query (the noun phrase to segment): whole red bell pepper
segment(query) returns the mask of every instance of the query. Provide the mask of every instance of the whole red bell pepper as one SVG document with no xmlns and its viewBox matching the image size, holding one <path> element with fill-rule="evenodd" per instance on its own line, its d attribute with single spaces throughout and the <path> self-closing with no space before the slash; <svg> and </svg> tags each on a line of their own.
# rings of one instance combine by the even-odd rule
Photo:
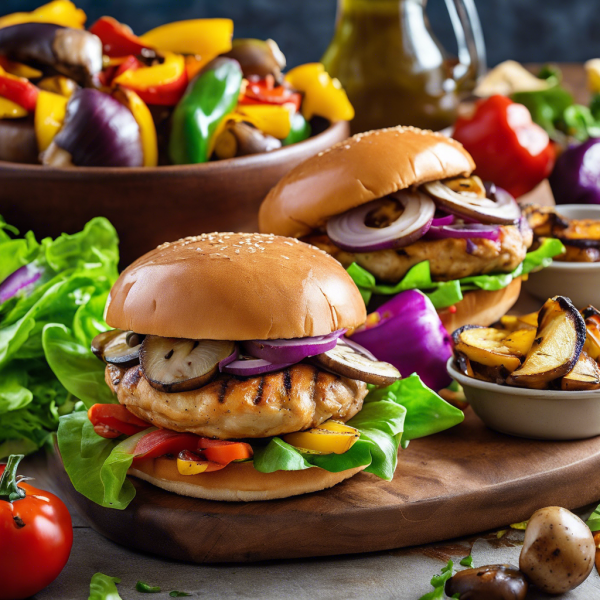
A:
<svg viewBox="0 0 600 600">
<path fill-rule="evenodd" d="M 14 76 L 2 71 L 0 74 L 0 96 L 12 101 L 27 110 L 33 112 L 36 106 L 37 98 L 39 91 L 37 87 L 24 78 Z"/>
<path fill-rule="evenodd" d="M 130 28 L 111 17 L 103 16 L 94 23 L 89 29 L 90 32 L 98 36 L 102 42 L 104 54 L 110 57 L 117 57 L 131 55 L 141 54 L 143 50 L 150 47 L 132 32 Z"/>
<path fill-rule="evenodd" d="M 460 117 L 456 122 L 453 137 L 460 142 L 471 155 L 476 163 L 476 174 L 485 180 L 491 181 L 505 189 L 516 198 L 531 190 L 551 173 L 556 157 L 555 148 L 548 135 L 541 127 L 533 122 L 527 108 L 500 94 L 476 102 L 474 113 L 469 117 Z"/>
</svg>

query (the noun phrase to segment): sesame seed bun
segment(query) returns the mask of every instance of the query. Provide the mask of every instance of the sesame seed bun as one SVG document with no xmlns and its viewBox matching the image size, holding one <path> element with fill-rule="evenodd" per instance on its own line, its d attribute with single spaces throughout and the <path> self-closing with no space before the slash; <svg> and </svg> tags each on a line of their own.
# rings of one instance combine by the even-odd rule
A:
<svg viewBox="0 0 600 600">
<path fill-rule="evenodd" d="M 241 463 L 232 463 L 222 470 L 194 475 L 181 475 L 178 471 L 175 460 L 166 458 L 138 460 L 135 466 L 129 469 L 128 474 L 137 477 L 165 490 L 181 495 L 210 500 L 227 501 L 258 501 L 284 498 L 317 491 L 329 488 L 349 478 L 363 470 L 365 466 L 334 473 L 316 467 L 298 471 L 278 471 L 271 473 L 262 473 L 256 470 L 251 462 Z"/>
<path fill-rule="evenodd" d="M 294 338 L 324 335 L 342 328 L 353 328 L 365 322 L 366 311 L 358 289 L 342 266 L 325 252 L 297 240 L 270 235 L 231 233 L 213 233 L 188 238 L 163 245 L 139 258 L 123 272 L 111 290 L 105 317 L 111 327 L 165 337 L 236 340 Z"/>
<path fill-rule="evenodd" d="M 302 237 L 323 226 L 333 216 L 410 186 L 452 177 L 469 175 L 475 167 L 473 160 L 460 143 L 441 134 L 412 127 L 397 127 L 358 134 L 307 160 L 286 174 L 269 193 L 261 205 L 259 215 L 259 231 L 294 237 Z"/>
</svg>

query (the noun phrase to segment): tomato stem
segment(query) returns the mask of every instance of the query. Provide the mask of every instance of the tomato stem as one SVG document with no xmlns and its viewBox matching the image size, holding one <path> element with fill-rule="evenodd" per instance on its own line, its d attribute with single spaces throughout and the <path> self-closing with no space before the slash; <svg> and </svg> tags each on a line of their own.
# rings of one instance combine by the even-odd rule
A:
<svg viewBox="0 0 600 600">
<path fill-rule="evenodd" d="M 5 500 L 11 502 L 24 498 L 26 495 L 25 490 L 18 486 L 16 477 L 17 473 L 17 469 L 20 462 L 25 456 L 21 454 L 19 455 L 9 455 L 5 469 L 0 480 L 0 500 Z"/>
</svg>

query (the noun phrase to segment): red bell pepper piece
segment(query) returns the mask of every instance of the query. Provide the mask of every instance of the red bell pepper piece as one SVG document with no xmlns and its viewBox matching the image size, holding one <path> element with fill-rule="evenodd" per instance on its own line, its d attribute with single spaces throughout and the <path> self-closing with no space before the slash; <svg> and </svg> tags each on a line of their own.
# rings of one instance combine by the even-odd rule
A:
<svg viewBox="0 0 600 600">
<path fill-rule="evenodd" d="M 103 16 L 90 27 L 89 31 L 99 37 L 103 45 L 103 52 L 110 57 L 116 57 L 139 54 L 145 49 L 149 47 L 125 25 L 113 18 L 108 16 Z"/>
<path fill-rule="evenodd" d="M 302 99 L 301 94 L 293 91 L 283 85 L 275 85 L 275 81 L 272 75 L 268 75 L 266 78 L 258 80 L 252 80 L 248 82 L 244 94 L 240 100 L 240 104 L 270 104 L 281 105 L 290 103 L 294 105 L 296 110 L 299 110 Z"/>
<path fill-rule="evenodd" d="M 514 102 L 505 96 L 496 95 L 476 103 L 473 115 L 459 118 L 456 123 L 453 137 L 460 142 L 471 155 L 476 163 L 476 172 L 482 179 L 491 181 L 505 189 L 515 197 L 521 196 L 531 190 L 550 174 L 554 165 L 556 154 L 554 146 L 546 132 L 538 125 L 533 122 L 527 107 Z"/>
<path fill-rule="evenodd" d="M 226 465 L 235 460 L 243 460 L 252 458 L 253 454 L 252 448 L 249 444 L 241 442 L 236 442 L 217 440 L 206 438 L 200 438 L 198 444 L 198 448 L 207 459 L 211 461 Z"/>
<path fill-rule="evenodd" d="M 150 427 L 151 425 L 131 413 L 125 406 L 118 404 L 94 404 L 88 411 L 88 417 L 93 426 L 96 433 L 102 437 L 107 438 L 114 438 L 123 435 L 130 436 Z"/>
<path fill-rule="evenodd" d="M 182 450 L 196 451 L 199 437 L 196 435 L 188 433 L 181 433 L 169 430 L 160 429 L 150 432 L 141 438 L 134 449 L 134 460 L 145 458 L 155 458 L 169 454 L 177 456 Z"/>
<path fill-rule="evenodd" d="M 26 79 L 1 72 L 0 75 L 0 96 L 12 101 L 27 110 L 33 112 L 36 106 L 37 98 L 39 92 L 38 88 Z"/>
</svg>

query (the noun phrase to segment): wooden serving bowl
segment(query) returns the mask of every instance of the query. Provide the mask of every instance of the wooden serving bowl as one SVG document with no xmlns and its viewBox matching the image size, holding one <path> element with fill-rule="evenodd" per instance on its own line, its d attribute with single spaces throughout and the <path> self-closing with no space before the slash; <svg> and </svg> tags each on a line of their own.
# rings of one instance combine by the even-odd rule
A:
<svg viewBox="0 0 600 600">
<path fill-rule="evenodd" d="M 80 167 L 64 169 L 0 161 L 0 215 L 22 232 L 32 229 L 38 238 L 80 231 L 86 222 L 97 215 L 107 217 L 114 225 L 120 237 L 121 265 L 126 265 L 163 242 L 211 231 L 257 231 L 257 213 L 262 200 L 273 185 L 288 171 L 304 160 L 349 137 L 348 122 L 338 122 L 305 141 L 268 153 L 217 161 L 198 165 L 164 166 L 153 168 L 92 168 Z"/>
</svg>

